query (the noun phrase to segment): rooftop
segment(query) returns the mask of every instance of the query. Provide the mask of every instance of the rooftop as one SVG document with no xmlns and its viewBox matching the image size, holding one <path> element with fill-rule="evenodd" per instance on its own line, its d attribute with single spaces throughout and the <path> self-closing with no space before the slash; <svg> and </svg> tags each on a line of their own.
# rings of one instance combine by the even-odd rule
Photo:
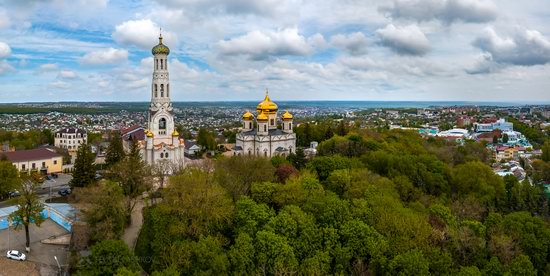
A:
<svg viewBox="0 0 550 276">
<path fill-rule="evenodd" d="M 62 157 L 61 155 L 50 149 L 46 148 L 36 148 L 38 149 L 25 150 L 10 152 L 2 153 L 12 162 L 21 162 L 26 161 L 41 160 L 53 158 L 58 157 Z"/>
</svg>

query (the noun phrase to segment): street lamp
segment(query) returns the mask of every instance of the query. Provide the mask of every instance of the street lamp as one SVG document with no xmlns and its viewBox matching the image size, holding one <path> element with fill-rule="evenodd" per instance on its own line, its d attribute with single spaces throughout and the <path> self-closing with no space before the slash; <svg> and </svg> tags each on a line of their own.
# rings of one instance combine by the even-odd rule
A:
<svg viewBox="0 0 550 276">
<path fill-rule="evenodd" d="M 56 256 L 54 256 L 54 258 L 57 264 L 58 268 L 58 275 L 61 275 L 61 269 L 60 265 Z"/>
</svg>

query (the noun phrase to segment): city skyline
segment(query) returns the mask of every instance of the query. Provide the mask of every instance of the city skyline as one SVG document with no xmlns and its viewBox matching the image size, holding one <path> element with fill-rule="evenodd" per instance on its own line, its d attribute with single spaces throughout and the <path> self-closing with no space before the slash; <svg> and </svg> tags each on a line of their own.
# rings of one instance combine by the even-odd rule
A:
<svg viewBox="0 0 550 276">
<path fill-rule="evenodd" d="M 173 101 L 255 101 L 262 97 L 266 86 L 279 101 L 327 100 L 511 102 L 549 102 L 550 94 L 545 89 L 550 83 L 550 27 L 544 1 L 521 3 L 514 1 L 435 0 L 393 1 L 310 1 L 306 0 L 264 1 L 245 0 L 233 1 L 211 0 L 130 1 L 84 0 L 21 1 L 7 0 L 0 5 L 0 102 L 149 101 L 152 61 L 150 50 L 157 42 L 160 28 L 172 53 L 170 57 Z"/>
</svg>

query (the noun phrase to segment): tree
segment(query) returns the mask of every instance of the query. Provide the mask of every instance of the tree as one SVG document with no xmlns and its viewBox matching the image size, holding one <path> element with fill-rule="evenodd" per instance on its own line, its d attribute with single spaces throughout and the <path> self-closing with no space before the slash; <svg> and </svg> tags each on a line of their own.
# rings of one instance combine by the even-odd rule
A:
<svg viewBox="0 0 550 276">
<path fill-rule="evenodd" d="M 418 250 L 411 250 L 406 253 L 396 256 L 390 263 L 390 275 L 430 275 L 429 270 L 429 262 L 424 256 L 422 252 Z"/>
<path fill-rule="evenodd" d="M 123 160 L 117 163 L 112 169 L 113 180 L 117 181 L 120 185 L 126 198 L 126 213 L 128 217 L 128 222 L 131 223 L 131 215 L 139 197 L 146 191 L 151 188 L 151 183 L 150 179 L 151 174 L 150 169 L 142 159 L 140 151 L 136 142 L 132 141 L 130 145 L 130 150 Z"/>
<path fill-rule="evenodd" d="M 307 163 L 307 161 L 303 148 L 297 148 L 296 153 L 291 153 L 287 158 L 287 159 L 295 168 L 299 170 L 305 167 Z"/>
<path fill-rule="evenodd" d="M 91 255 L 82 259 L 77 271 L 76 275 L 95 275 L 99 276 L 104 275 L 114 275 L 118 272 L 124 271 L 119 269 L 124 268 L 132 272 L 137 272 L 141 271 L 137 258 L 135 257 L 133 253 L 123 241 L 119 240 L 104 240 L 94 245 L 91 249 Z"/>
<path fill-rule="evenodd" d="M 541 159 L 546 162 L 550 162 L 550 139 L 547 139 L 542 147 L 542 154 Z"/>
<path fill-rule="evenodd" d="M 347 134 L 348 130 L 345 122 L 343 118 L 339 123 L 338 126 L 336 130 L 336 134 L 340 136 L 345 136 Z"/>
<path fill-rule="evenodd" d="M 505 132 L 502 137 L 502 140 L 504 144 L 508 143 L 509 139 L 509 137 Z"/>
<path fill-rule="evenodd" d="M 110 167 L 124 159 L 125 154 L 122 142 L 122 140 L 119 133 L 117 132 L 111 134 L 109 142 L 110 142 L 106 152 L 105 160 L 107 167 Z"/>
<path fill-rule="evenodd" d="M 260 182 L 273 181 L 275 178 L 275 169 L 269 159 L 247 156 L 235 156 L 218 160 L 215 164 L 214 176 L 217 183 L 226 189 L 231 195 L 235 202 L 240 196 L 249 194 L 251 184 L 255 182 Z"/>
<path fill-rule="evenodd" d="M 126 223 L 126 211 L 124 203 L 124 196 L 121 188 L 116 183 L 108 181 L 103 181 L 97 185 L 89 187 L 76 191 L 77 196 L 83 200 L 78 203 L 84 203 L 86 207 L 83 212 L 85 220 L 90 230 L 90 238 L 93 242 L 112 239 L 119 239 L 122 235 L 124 231 Z"/>
<path fill-rule="evenodd" d="M 96 172 L 94 164 L 95 158 L 95 154 L 91 150 L 89 144 L 81 144 L 77 152 L 76 160 L 74 166 L 73 177 L 69 184 L 72 187 L 86 187 L 95 182 L 95 178 Z"/>
<path fill-rule="evenodd" d="M 22 226 L 24 227 L 26 238 L 26 251 L 30 252 L 30 238 L 29 227 L 32 222 L 38 227 L 44 220 L 41 213 L 45 208 L 36 193 L 36 189 L 40 188 L 40 184 L 36 183 L 29 179 L 24 179 L 22 180 L 19 188 L 21 196 L 15 200 L 18 209 L 10 215 L 10 219 L 14 222 L 15 230 Z"/>
<path fill-rule="evenodd" d="M 498 136 L 496 135 L 494 135 L 492 141 L 493 144 L 498 144 Z"/>
<path fill-rule="evenodd" d="M 292 165 L 288 164 L 281 164 L 276 170 L 275 174 L 279 183 L 285 183 L 287 179 L 293 175 L 297 175 L 299 173 L 298 172 Z"/>
<path fill-rule="evenodd" d="M 10 161 L 2 160 L 0 163 L 0 199 L 5 197 L 4 196 L 8 193 L 12 191 L 17 188 L 20 182 L 17 169 Z"/>
<path fill-rule="evenodd" d="M 207 130 L 203 128 L 202 127 L 199 131 L 197 139 L 197 144 L 208 150 L 215 150 L 217 145 L 215 138 L 213 134 Z"/>
</svg>

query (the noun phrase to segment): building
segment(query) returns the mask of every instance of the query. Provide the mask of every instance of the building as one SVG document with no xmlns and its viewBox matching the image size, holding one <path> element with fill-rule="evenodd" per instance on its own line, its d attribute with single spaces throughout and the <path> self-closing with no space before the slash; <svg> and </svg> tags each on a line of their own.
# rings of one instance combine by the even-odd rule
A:
<svg viewBox="0 0 550 276">
<path fill-rule="evenodd" d="M 185 155 L 192 157 L 196 156 L 197 153 L 200 152 L 201 148 L 197 143 L 196 141 L 190 140 L 186 140 L 185 143 Z"/>
<path fill-rule="evenodd" d="M 67 149 L 70 152 L 76 152 L 80 145 L 87 142 L 87 134 L 85 130 L 74 128 L 65 128 L 56 132 L 54 138 L 54 145 L 59 148 Z"/>
<path fill-rule="evenodd" d="M 180 138 L 175 126 L 172 103 L 170 97 L 171 90 L 169 82 L 168 57 L 170 51 L 168 47 L 164 45 L 162 35 L 159 35 L 159 44 L 152 48 L 152 53 L 154 57 L 152 82 L 151 89 L 151 101 L 149 109 L 147 129 L 142 131 L 145 137 L 142 137 L 138 127 L 129 133 L 125 134 L 130 137 L 135 137 L 139 145 L 142 157 L 149 165 L 153 165 L 158 161 L 165 160 L 169 161 L 172 165 L 182 167 L 184 164 L 184 158 L 185 146 L 184 139 Z"/>
<path fill-rule="evenodd" d="M 6 157 L 19 171 L 24 172 L 40 172 L 45 174 L 54 173 L 58 173 L 62 172 L 62 163 L 63 157 L 52 149 L 48 148 L 36 148 L 38 149 L 15 151 L 11 152 L 3 153 Z"/>
<path fill-rule="evenodd" d="M 506 122 L 505 119 L 500 119 L 495 122 L 491 123 L 476 123 L 474 124 L 474 128 L 475 132 L 491 132 L 494 130 L 498 129 L 502 131 L 513 131 L 513 123 L 509 122 Z"/>
<path fill-rule="evenodd" d="M 256 114 L 256 118 L 251 112 L 247 111 L 243 116 L 243 123 L 241 132 L 237 134 L 236 141 L 236 145 L 234 149 L 235 155 L 248 155 L 268 157 L 277 156 L 286 156 L 291 153 L 295 152 L 296 146 L 296 135 L 293 131 L 293 115 L 286 111 L 279 119 L 278 114 L 278 105 L 272 102 L 269 97 L 267 90 L 264 100 L 257 105 Z M 279 121 L 281 124 L 281 128 L 279 128 Z M 255 120 L 256 126 L 253 125 Z"/>
</svg>

